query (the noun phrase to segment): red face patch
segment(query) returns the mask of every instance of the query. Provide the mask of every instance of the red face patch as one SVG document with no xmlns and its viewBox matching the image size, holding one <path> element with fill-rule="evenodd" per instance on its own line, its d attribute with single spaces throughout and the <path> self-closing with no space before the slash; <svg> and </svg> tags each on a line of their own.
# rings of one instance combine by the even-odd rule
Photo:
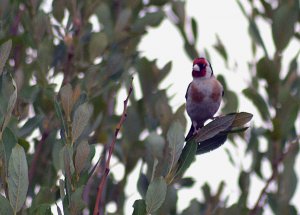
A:
<svg viewBox="0 0 300 215">
<path fill-rule="evenodd" d="M 204 58 L 195 58 L 193 62 L 193 65 L 198 64 L 206 64 L 207 66 L 208 63 L 206 59 Z"/>
</svg>

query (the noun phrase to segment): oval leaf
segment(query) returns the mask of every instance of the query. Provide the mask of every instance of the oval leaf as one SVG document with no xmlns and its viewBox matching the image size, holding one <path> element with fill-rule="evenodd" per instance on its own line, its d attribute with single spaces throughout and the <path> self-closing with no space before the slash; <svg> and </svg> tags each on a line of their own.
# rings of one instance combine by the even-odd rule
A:
<svg viewBox="0 0 300 215">
<path fill-rule="evenodd" d="M 73 101 L 72 96 L 73 98 L 73 93 L 72 86 L 69 84 L 67 84 L 61 88 L 60 92 L 60 96 L 62 104 L 63 109 L 68 119 L 70 116 L 70 114 L 72 110 L 73 105 Z"/>
<path fill-rule="evenodd" d="M 136 200 L 133 205 L 134 209 L 134 210 L 132 215 L 144 215 L 148 214 L 146 212 L 146 205 L 145 200 L 139 199 L 141 200 Z"/>
<path fill-rule="evenodd" d="M 0 214 L 11 215 L 13 214 L 13 211 L 11 206 L 8 200 L 0 194 L 0 206 L 1 204 L 0 210 Z"/>
<path fill-rule="evenodd" d="M 10 50 L 11 50 L 12 42 L 13 41 L 9 40 L 7 41 L 3 44 L 0 47 L 0 75 L 1 75 L 5 64 L 9 56 Z"/>
<path fill-rule="evenodd" d="M 171 170 L 177 162 L 179 158 L 183 148 L 184 140 L 184 134 L 182 125 L 178 122 L 174 122 L 171 126 L 169 130 L 168 129 L 167 137 L 169 149 L 170 150 L 169 171 L 171 171 Z"/>
<path fill-rule="evenodd" d="M 208 124 L 202 128 L 201 128 L 196 137 L 196 142 L 198 143 L 206 140 L 213 137 L 222 131 L 223 131 L 230 127 L 232 124 L 235 118 L 235 115 L 227 115 L 218 118 Z"/>
<path fill-rule="evenodd" d="M 291 38 L 293 37 L 294 33 L 294 27 L 297 21 L 298 17 L 299 5 L 299 1 L 295 0 L 294 3 L 284 3 L 279 6 L 277 10 L 275 10 L 273 17 L 272 29 L 272 33 L 275 45 L 278 50 L 283 50 L 288 44 Z"/>
<path fill-rule="evenodd" d="M 75 169 L 78 175 L 81 172 L 85 166 L 87 158 L 88 158 L 90 151 L 90 147 L 87 141 L 82 141 L 78 146 L 76 150 L 75 161 Z"/>
<path fill-rule="evenodd" d="M 81 134 L 87 125 L 90 117 L 92 113 L 92 106 L 91 106 L 86 103 L 84 103 L 77 108 L 74 115 L 72 126 L 72 135 L 74 140 L 76 140 Z"/>
<path fill-rule="evenodd" d="M 158 178 L 152 181 L 149 186 L 146 195 L 146 207 L 147 213 L 152 213 L 156 211 L 160 208 L 164 201 L 166 196 L 167 189 L 167 185 L 164 179 L 161 177 L 162 178 Z"/>
<path fill-rule="evenodd" d="M 245 112 L 239 112 L 241 113 L 236 113 L 235 116 L 235 118 L 231 126 L 232 127 L 239 127 L 244 125 L 250 121 L 252 119 L 253 115 L 249 113 Z"/>
<path fill-rule="evenodd" d="M 27 193 L 29 183 L 28 178 L 28 169 L 27 162 L 24 150 L 21 146 L 17 144 L 12 150 L 12 152 L 9 160 L 8 173 L 8 191 L 10 203 L 13 209 L 14 213 L 18 212 L 22 207 L 25 201 Z"/>
</svg>

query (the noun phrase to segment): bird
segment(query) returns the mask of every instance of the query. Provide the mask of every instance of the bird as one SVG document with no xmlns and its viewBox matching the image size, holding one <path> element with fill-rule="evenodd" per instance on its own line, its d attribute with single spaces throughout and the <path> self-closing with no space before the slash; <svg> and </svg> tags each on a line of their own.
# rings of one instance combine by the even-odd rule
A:
<svg viewBox="0 0 300 215">
<path fill-rule="evenodd" d="M 201 57 L 199 58 L 195 58 L 193 62 L 192 74 L 193 80 L 188 86 L 187 91 L 185 96 L 186 100 L 186 111 L 192 122 L 191 127 L 185 139 L 186 142 L 192 137 L 203 127 L 205 122 L 210 119 L 214 119 L 214 115 L 218 110 L 220 106 L 223 95 L 224 97 L 224 92 L 222 84 L 215 78 L 211 64 L 205 58 Z"/>
</svg>

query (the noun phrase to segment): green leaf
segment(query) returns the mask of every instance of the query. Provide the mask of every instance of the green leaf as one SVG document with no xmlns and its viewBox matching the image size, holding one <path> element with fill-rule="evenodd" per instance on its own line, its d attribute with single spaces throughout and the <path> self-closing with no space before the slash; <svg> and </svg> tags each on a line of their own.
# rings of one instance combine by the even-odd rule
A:
<svg viewBox="0 0 300 215">
<path fill-rule="evenodd" d="M 7 41 L 0 46 L 0 75 L 2 74 L 4 66 L 9 56 L 10 51 L 12 46 L 12 42 L 13 41 L 9 40 Z"/>
<path fill-rule="evenodd" d="M 35 197 L 32 202 L 31 208 L 34 210 L 39 207 L 39 205 L 43 204 L 48 205 L 50 205 L 54 203 L 55 199 L 55 192 L 51 191 L 51 188 L 45 187 L 41 187 L 41 188 L 38 193 Z"/>
<path fill-rule="evenodd" d="M 33 117 L 28 119 L 25 124 L 21 127 L 17 134 L 19 137 L 23 137 L 24 138 L 30 135 L 40 124 L 43 120 L 44 119 L 44 115 L 36 115 Z"/>
<path fill-rule="evenodd" d="M 55 18 L 58 22 L 61 22 L 63 20 L 64 14 L 65 5 L 65 1 L 53 1 L 52 4 L 52 13 Z"/>
<path fill-rule="evenodd" d="M 5 122 L 1 122 L 1 132 L 5 126 L 8 124 L 9 120 L 10 120 L 11 114 L 15 105 L 17 97 L 17 87 L 15 82 L 11 74 L 7 72 L 4 72 L 0 77 L 0 114 L 0 118 Z"/>
<path fill-rule="evenodd" d="M 5 164 L 6 174 L 8 171 L 8 167 L 9 161 L 12 151 L 12 149 L 16 146 L 17 142 L 17 140 L 13 132 L 7 127 L 8 128 L 5 128 L 3 133 L 2 136 L 2 142 L 3 144 L 0 143 L 0 144 L 3 148 L 2 151 L 5 158 Z"/>
<path fill-rule="evenodd" d="M 196 137 L 196 142 L 200 142 L 204 141 L 213 137 L 217 134 L 229 128 L 232 124 L 235 118 L 235 115 L 228 115 L 217 118 L 203 127 L 201 128 Z"/>
<path fill-rule="evenodd" d="M 3 215 L 13 215 L 13 210 L 8 200 L 0 194 L 0 206 L 1 204 L 0 210 L 0 214 Z"/>
<path fill-rule="evenodd" d="M 14 213 L 18 212 L 22 207 L 26 199 L 27 192 L 29 184 L 28 177 L 28 169 L 26 157 L 25 153 L 23 148 L 17 144 L 12 150 L 12 152 L 9 160 L 8 173 L 8 191 L 10 203 L 13 209 Z"/>
<path fill-rule="evenodd" d="M 145 140 L 145 143 L 148 154 L 149 153 L 154 157 L 160 159 L 163 157 L 163 151 L 165 146 L 165 142 L 164 138 L 154 132 L 151 132 Z"/>
<path fill-rule="evenodd" d="M 250 182 L 250 174 L 248 172 L 242 171 L 240 174 L 238 184 L 239 182 L 239 186 L 242 193 L 248 193 Z"/>
<path fill-rule="evenodd" d="M 237 0 L 238 5 L 240 8 L 244 16 L 248 19 L 249 23 L 249 32 L 251 36 L 254 41 L 255 42 L 263 48 L 266 57 L 267 56 L 268 56 L 267 50 L 264 43 L 258 28 L 255 22 L 255 20 L 247 15 L 246 11 L 243 6 L 239 0 Z"/>
<path fill-rule="evenodd" d="M 196 20 L 193 18 L 191 18 L 192 32 L 193 32 L 194 40 L 195 40 L 194 43 L 196 43 L 198 36 L 198 29 Z"/>
<path fill-rule="evenodd" d="M 252 88 L 248 88 L 243 90 L 243 94 L 253 102 L 257 109 L 258 109 L 261 116 L 263 120 L 268 120 L 270 118 L 270 114 L 269 111 L 268 106 L 263 98 L 257 91 Z"/>
<path fill-rule="evenodd" d="M 140 200 L 136 200 L 133 205 L 134 210 L 132 214 L 133 215 L 146 215 L 147 213 L 146 209 L 146 205 L 145 200 L 139 199 Z"/>
<path fill-rule="evenodd" d="M 66 126 L 65 123 L 61 109 L 61 108 L 56 98 L 54 100 L 54 105 L 57 117 L 58 117 L 61 123 L 62 127 L 62 133 L 65 134 L 63 133 L 67 132 Z M 64 140 L 66 137 L 63 136 L 62 139 Z"/>
<path fill-rule="evenodd" d="M 115 26 L 115 31 L 119 33 L 123 31 L 124 29 L 128 24 L 132 14 L 132 10 L 130 8 L 126 8 L 122 10 L 118 15 L 118 16 Z"/>
<path fill-rule="evenodd" d="M 295 0 L 293 1 L 280 4 L 278 8 L 274 11 L 272 21 L 273 19 L 272 26 L 272 33 L 275 45 L 278 50 L 281 51 L 287 46 L 290 40 L 293 36 L 295 31 L 295 25 L 297 21 L 299 12 L 299 0 Z"/>
<path fill-rule="evenodd" d="M 33 210 L 32 214 L 43 215 L 52 215 L 51 208 L 51 204 L 44 203 L 39 205 Z"/>
<path fill-rule="evenodd" d="M 81 187 L 76 189 L 76 190 L 73 194 L 72 192 L 71 199 L 70 210 L 70 214 L 83 214 L 81 213 L 85 206 L 85 204 L 82 198 L 83 188 L 84 188 L 83 186 Z"/>
<path fill-rule="evenodd" d="M 184 143 L 184 134 L 182 125 L 178 122 L 173 122 L 175 123 L 172 123 L 167 133 L 168 146 L 170 151 L 169 169 L 169 173 L 175 165 L 176 165 L 182 151 Z"/>
<path fill-rule="evenodd" d="M 87 125 L 90 118 L 92 114 L 93 110 L 92 106 L 86 103 L 80 105 L 75 111 L 73 119 L 72 128 L 72 136 L 74 141 L 79 137 Z"/>
<path fill-rule="evenodd" d="M 217 34 L 216 36 L 217 42 L 214 46 L 214 47 L 218 53 L 222 56 L 226 63 L 228 62 L 228 57 L 225 47 L 222 42 L 219 36 Z"/>
<path fill-rule="evenodd" d="M 268 56 L 268 53 L 266 47 L 262 38 L 259 30 L 254 20 L 255 19 L 249 19 L 249 32 L 255 42 L 263 48 L 265 56 Z"/>
<path fill-rule="evenodd" d="M 194 139 L 192 139 L 188 141 L 183 149 L 178 162 L 178 167 L 176 173 L 176 177 L 178 177 L 182 176 L 185 171 L 186 171 L 193 161 L 194 161 L 197 148 L 197 144 Z"/>
<path fill-rule="evenodd" d="M 222 132 L 218 134 L 209 139 L 205 139 L 207 140 L 201 142 L 198 144 L 196 154 L 198 155 L 206 153 L 216 149 L 222 145 L 223 144 L 224 144 L 227 138 L 227 132 L 224 133 Z"/>
<path fill-rule="evenodd" d="M 73 90 L 71 84 L 66 84 L 61 88 L 59 93 L 60 95 L 62 105 L 64 112 L 68 119 L 69 119 L 73 106 L 73 104 L 74 104 L 72 99 L 73 95 Z"/>
<path fill-rule="evenodd" d="M 240 113 L 235 113 L 235 117 L 233 123 L 232 121 L 231 127 L 239 127 L 244 125 L 250 121 L 251 121 L 251 120 L 253 116 L 252 114 L 245 112 L 238 112 Z"/>
<path fill-rule="evenodd" d="M 146 209 L 147 213 L 153 213 L 159 209 L 163 203 L 165 199 L 167 190 L 167 185 L 165 181 L 161 176 L 160 178 L 154 179 L 150 184 L 147 191 L 146 196 Z"/>
<path fill-rule="evenodd" d="M 159 25 L 163 19 L 165 15 L 163 11 L 162 10 L 158 10 L 155 12 L 148 12 L 141 18 L 137 19 L 135 23 L 134 23 L 132 27 L 132 31 L 137 33 L 141 33 L 145 31 L 146 27 L 150 26 L 155 27 Z"/>
<path fill-rule="evenodd" d="M 182 25 L 184 25 L 185 21 L 186 14 L 185 13 L 185 2 L 183 1 L 172 1 L 172 8 L 174 12 L 178 18 L 179 19 L 179 23 Z"/>
<path fill-rule="evenodd" d="M 90 147 L 87 141 L 84 141 L 80 142 L 78 146 L 77 146 L 75 158 L 75 169 L 78 175 L 82 171 L 86 164 L 86 162 L 90 152 Z"/>
<path fill-rule="evenodd" d="M 100 56 L 107 46 L 109 42 L 108 38 L 106 34 L 102 32 L 97 32 L 99 33 L 93 33 L 91 37 L 91 39 L 89 43 L 89 48 L 90 60 L 93 61 L 96 57 Z"/>
</svg>

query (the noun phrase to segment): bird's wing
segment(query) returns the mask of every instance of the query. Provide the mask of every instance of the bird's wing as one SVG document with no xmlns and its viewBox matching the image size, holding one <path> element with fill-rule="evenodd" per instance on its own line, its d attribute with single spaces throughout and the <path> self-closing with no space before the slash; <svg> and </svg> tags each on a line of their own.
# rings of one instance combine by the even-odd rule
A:
<svg viewBox="0 0 300 215">
<path fill-rule="evenodd" d="M 187 101 L 188 93 L 189 89 L 191 85 L 191 82 L 188 86 L 185 96 L 185 97 Z"/>
</svg>

